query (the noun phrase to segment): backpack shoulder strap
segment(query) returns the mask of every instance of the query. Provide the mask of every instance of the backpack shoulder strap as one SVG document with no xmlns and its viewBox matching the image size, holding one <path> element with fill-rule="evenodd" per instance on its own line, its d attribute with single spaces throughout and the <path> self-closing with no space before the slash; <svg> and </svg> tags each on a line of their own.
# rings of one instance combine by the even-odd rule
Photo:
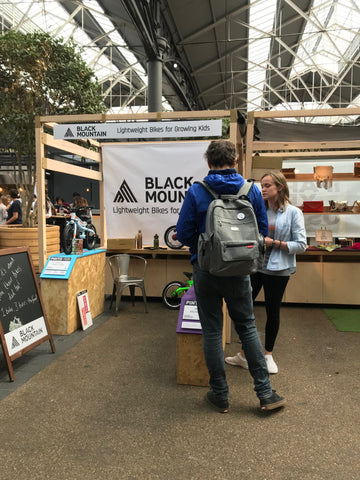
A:
<svg viewBox="0 0 360 480">
<path fill-rule="evenodd" d="M 249 194 L 254 184 L 254 180 L 252 179 L 247 179 L 249 180 L 245 180 L 243 185 L 238 192 L 237 196 L 239 197 L 244 196 L 248 197 Z"/>
<path fill-rule="evenodd" d="M 214 199 L 216 199 L 220 198 L 220 195 L 207 184 L 207 182 L 203 181 L 196 181 L 193 183 L 197 183 L 203 186 Z"/>
</svg>

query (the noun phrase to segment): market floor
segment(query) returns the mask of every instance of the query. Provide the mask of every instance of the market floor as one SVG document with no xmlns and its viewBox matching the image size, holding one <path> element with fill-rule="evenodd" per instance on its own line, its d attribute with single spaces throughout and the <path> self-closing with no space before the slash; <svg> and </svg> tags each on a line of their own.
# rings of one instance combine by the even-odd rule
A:
<svg viewBox="0 0 360 480">
<path fill-rule="evenodd" d="M 170 479 L 198 480 L 359 480 L 360 436 L 359 398 L 360 394 L 360 333 L 338 332 L 320 308 L 283 307 L 281 327 L 274 356 L 279 366 L 279 374 L 271 377 L 274 388 L 287 399 L 287 407 L 267 415 L 260 412 L 249 372 L 238 367 L 226 366 L 230 390 L 230 411 L 226 415 L 215 412 L 203 401 L 207 387 L 177 385 L 176 377 L 176 325 L 178 312 L 168 310 L 159 302 L 149 302 L 149 314 L 143 314 L 143 305 L 140 299 L 133 308 L 127 301 L 117 318 L 107 311 L 94 321 L 94 326 L 84 332 L 79 331 L 65 337 L 54 336 L 57 352 L 52 355 L 49 344 L 45 343 L 13 362 L 15 381 L 10 383 L 2 362 L 0 382 L 1 402 L 1 479 L 104 480 Z M 259 331 L 264 332 L 264 307 L 258 304 L 255 309 Z M 240 348 L 234 335 L 233 342 L 226 347 L 226 355 L 234 355 Z"/>
</svg>

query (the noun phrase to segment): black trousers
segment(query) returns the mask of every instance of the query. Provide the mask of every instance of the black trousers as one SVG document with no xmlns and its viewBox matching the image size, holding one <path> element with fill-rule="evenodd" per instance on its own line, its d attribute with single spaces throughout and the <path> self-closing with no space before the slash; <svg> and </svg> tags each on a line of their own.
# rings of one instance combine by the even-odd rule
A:
<svg viewBox="0 0 360 480">
<path fill-rule="evenodd" d="M 252 275 L 251 275 L 252 293 L 253 300 L 255 300 L 262 287 L 264 288 L 266 315 L 267 313 L 267 318 L 265 330 L 265 350 L 272 353 L 280 324 L 280 307 L 285 290 L 290 277 L 288 276 L 283 276 L 269 275 L 258 272 Z"/>
</svg>

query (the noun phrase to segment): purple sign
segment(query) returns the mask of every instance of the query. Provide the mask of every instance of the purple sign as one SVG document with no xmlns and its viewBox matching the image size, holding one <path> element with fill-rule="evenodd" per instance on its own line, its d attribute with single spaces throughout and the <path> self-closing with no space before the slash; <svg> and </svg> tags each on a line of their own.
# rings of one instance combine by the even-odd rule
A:
<svg viewBox="0 0 360 480">
<path fill-rule="evenodd" d="M 197 305 L 195 293 L 194 286 L 191 286 L 189 290 L 185 293 L 181 300 L 181 302 L 176 332 L 179 333 L 185 333 L 200 334 L 202 333 L 201 326 L 197 310 Z"/>
</svg>

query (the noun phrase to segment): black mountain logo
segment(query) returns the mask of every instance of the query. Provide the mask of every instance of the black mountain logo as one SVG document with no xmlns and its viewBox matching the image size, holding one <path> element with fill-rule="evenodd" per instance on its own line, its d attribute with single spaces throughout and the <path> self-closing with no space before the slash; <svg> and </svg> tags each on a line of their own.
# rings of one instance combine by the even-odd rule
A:
<svg viewBox="0 0 360 480">
<path fill-rule="evenodd" d="M 121 185 L 113 201 L 115 202 L 119 202 L 123 203 L 125 201 L 133 203 L 137 203 L 137 200 L 133 193 L 129 187 L 125 180 L 124 180 Z"/>
<path fill-rule="evenodd" d="M 14 336 L 12 339 L 12 344 L 11 342 L 12 349 L 13 349 L 19 346 L 20 345 Z"/>
<path fill-rule="evenodd" d="M 70 128 L 68 128 L 64 136 L 65 137 L 74 137 L 74 135 Z"/>
</svg>

